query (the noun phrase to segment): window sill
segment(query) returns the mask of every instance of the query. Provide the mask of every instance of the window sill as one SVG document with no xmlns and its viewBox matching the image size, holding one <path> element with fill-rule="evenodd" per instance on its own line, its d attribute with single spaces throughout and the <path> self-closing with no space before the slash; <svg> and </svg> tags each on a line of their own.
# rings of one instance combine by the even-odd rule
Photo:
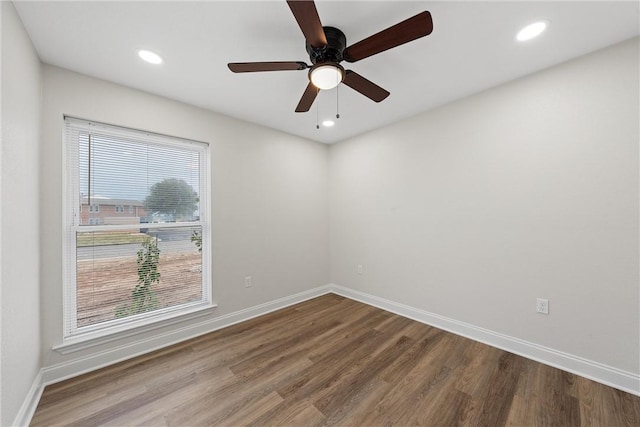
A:
<svg viewBox="0 0 640 427">
<path fill-rule="evenodd" d="M 179 312 L 169 313 L 161 317 L 155 317 L 129 323 L 118 329 L 114 328 L 110 328 L 78 334 L 64 339 L 62 344 L 52 347 L 53 350 L 64 355 L 80 351 L 118 340 L 142 334 L 168 326 L 210 315 L 218 305 L 208 303 L 193 307 L 187 310 L 180 310 Z"/>
</svg>

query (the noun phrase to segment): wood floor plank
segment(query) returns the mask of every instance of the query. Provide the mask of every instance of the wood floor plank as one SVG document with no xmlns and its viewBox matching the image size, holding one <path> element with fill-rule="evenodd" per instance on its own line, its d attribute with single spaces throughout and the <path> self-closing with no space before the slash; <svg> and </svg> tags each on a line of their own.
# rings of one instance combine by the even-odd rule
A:
<svg viewBox="0 0 640 427">
<path fill-rule="evenodd" d="M 393 386 L 389 391 L 363 419 L 363 425 L 376 425 L 380 424 L 387 425 L 391 424 L 404 425 L 415 411 L 416 406 L 425 396 L 425 392 L 438 390 L 437 385 L 441 383 L 443 379 L 449 375 L 449 369 L 444 364 L 445 350 L 451 342 L 451 338 L 447 334 L 443 334 L 441 339 L 437 339 L 438 345 L 434 346 L 423 352 L 421 357 L 416 362 L 404 375 L 390 378 Z M 421 349 L 427 349 L 424 345 Z"/>
<path fill-rule="evenodd" d="M 314 405 L 326 416 L 329 417 L 345 406 L 345 402 L 350 402 L 348 406 L 355 406 L 353 403 L 362 398 L 361 391 L 371 385 L 371 377 L 375 378 L 378 373 L 393 360 L 403 353 L 412 345 L 413 341 L 406 337 L 400 337 L 395 344 L 389 346 L 385 346 L 385 350 L 370 360 L 356 368 L 351 370 L 349 374 L 344 376 L 323 397 L 314 401 Z"/>
<path fill-rule="evenodd" d="M 379 372 L 379 377 L 386 382 L 395 384 L 400 379 L 404 379 L 408 372 L 412 371 L 423 359 L 447 334 L 443 331 L 432 328 L 420 339 L 411 346 L 408 350 Z"/>
<path fill-rule="evenodd" d="M 323 414 L 319 411 L 312 405 L 306 407 L 288 419 L 283 420 L 283 422 L 279 425 L 299 426 L 312 427 L 325 425 L 325 418 Z"/>
<path fill-rule="evenodd" d="M 232 426 L 247 425 L 274 408 L 284 400 L 282 398 L 275 390 L 250 403 L 246 404 L 243 402 L 241 406 L 232 412 L 229 416 L 224 418 L 224 424 Z"/>
<path fill-rule="evenodd" d="M 362 426 L 364 418 L 388 392 L 392 388 L 390 384 L 375 377 L 362 387 L 358 392 L 351 400 L 349 405 L 342 405 L 333 412 L 328 415 L 324 425 L 331 426 Z"/>
<path fill-rule="evenodd" d="M 335 295 L 325 295 L 161 350 L 46 387 L 32 421 L 32 426 L 97 426 L 101 425 L 190 426 L 330 426 L 399 426 L 410 425 L 439 426 L 640 426 L 640 398 L 589 380 L 364 304 Z"/>
<path fill-rule="evenodd" d="M 522 357 L 510 353 L 504 352 L 500 357 L 498 361 L 498 367 L 488 384 L 488 392 L 483 402 L 482 411 L 479 421 L 482 425 L 505 425 L 508 418 L 520 377 L 520 373 L 526 368 L 528 361 Z"/>
<path fill-rule="evenodd" d="M 432 399 L 423 399 L 420 406 L 416 408 L 414 413 L 409 419 L 407 425 L 424 425 L 429 426 L 433 425 L 452 426 L 460 425 L 466 417 L 466 409 L 470 405 L 472 400 L 470 396 L 452 387 L 448 387 L 444 386 L 441 391 Z"/>
<path fill-rule="evenodd" d="M 478 342 L 473 342 L 468 347 L 466 356 L 468 360 L 466 365 L 461 368 L 462 372 L 455 386 L 459 390 L 469 395 L 475 399 L 483 400 L 488 392 L 486 385 L 494 374 L 498 366 L 498 359 L 503 352 L 499 349 L 493 348 Z"/>
<path fill-rule="evenodd" d="M 171 409 L 166 417 L 171 425 L 181 426 L 186 425 L 213 425 L 223 421 L 226 417 L 230 416 L 245 405 L 252 404 L 271 392 L 275 388 L 274 384 L 282 382 L 289 382 L 301 372 L 313 363 L 307 359 L 300 359 L 288 366 L 286 370 L 276 370 L 269 372 L 258 381 L 245 381 L 235 376 L 235 380 L 221 387 L 212 388 L 197 396 L 204 402 L 210 402 L 215 403 L 210 405 L 195 405 L 191 402 L 186 402 Z"/>
<path fill-rule="evenodd" d="M 304 399 L 292 402 L 284 401 L 270 411 L 264 414 L 247 425 L 250 427 L 279 426 L 293 426 L 322 425 L 324 421 L 324 415 L 314 407 L 309 399 Z"/>
<path fill-rule="evenodd" d="M 440 366 L 440 368 L 427 378 L 418 389 L 418 391 L 402 411 L 389 418 L 389 422 L 392 422 L 398 425 L 433 425 L 432 417 L 434 406 L 445 398 L 449 390 L 448 384 L 450 383 L 453 373 L 447 366 Z M 442 422 L 443 426 L 445 420 L 440 418 L 438 413 L 438 423 Z"/>
<path fill-rule="evenodd" d="M 210 371 L 204 371 L 198 374 L 201 378 L 189 385 L 148 403 L 137 407 L 130 410 L 105 422 L 104 425 L 112 426 L 116 427 L 126 425 L 155 425 L 155 422 L 161 422 L 168 425 L 168 413 L 167 408 L 186 407 L 188 412 L 190 409 L 200 410 L 200 407 L 192 405 L 194 396 L 203 396 L 237 383 L 237 379 L 233 373 L 227 368 L 223 367 L 214 372 Z M 169 376 L 165 377 L 166 384 L 159 385 L 162 387 L 171 387 Z"/>
</svg>

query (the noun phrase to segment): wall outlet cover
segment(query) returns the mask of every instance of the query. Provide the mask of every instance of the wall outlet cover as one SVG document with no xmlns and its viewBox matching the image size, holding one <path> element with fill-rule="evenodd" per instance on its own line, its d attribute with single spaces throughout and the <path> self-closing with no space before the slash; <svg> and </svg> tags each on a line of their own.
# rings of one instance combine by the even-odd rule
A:
<svg viewBox="0 0 640 427">
<path fill-rule="evenodd" d="M 536 303 L 536 311 L 539 313 L 545 314 L 549 314 L 549 304 L 548 299 L 541 298 L 537 298 Z"/>
</svg>

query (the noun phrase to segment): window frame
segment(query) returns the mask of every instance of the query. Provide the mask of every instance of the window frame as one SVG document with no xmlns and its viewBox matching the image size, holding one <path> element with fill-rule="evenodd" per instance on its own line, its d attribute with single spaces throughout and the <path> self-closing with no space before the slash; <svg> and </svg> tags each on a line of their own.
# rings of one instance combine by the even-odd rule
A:
<svg viewBox="0 0 640 427">
<path fill-rule="evenodd" d="M 63 349 L 85 343 L 98 345 L 111 340 L 118 336 L 129 336 L 137 330 L 144 332 L 176 322 L 207 314 L 216 306 L 212 300 L 211 247 L 211 221 L 210 217 L 211 205 L 211 156 L 209 143 L 148 132 L 65 116 L 63 122 L 63 201 L 63 228 L 65 235 L 63 242 L 63 324 L 62 344 L 55 349 Z M 199 153 L 199 217 L 197 221 L 163 224 L 145 223 L 144 228 L 152 229 L 200 227 L 202 235 L 202 297 L 200 301 L 181 304 L 78 328 L 77 323 L 77 275 L 76 236 L 78 232 L 85 232 L 130 229 L 139 229 L 141 224 L 93 225 L 82 225 L 79 180 L 78 144 L 69 142 L 68 128 L 79 131 L 95 132 L 156 145 L 183 148 L 187 147 Z M 81 345 L 78 349 L 87 348 Z"/>
</svg>

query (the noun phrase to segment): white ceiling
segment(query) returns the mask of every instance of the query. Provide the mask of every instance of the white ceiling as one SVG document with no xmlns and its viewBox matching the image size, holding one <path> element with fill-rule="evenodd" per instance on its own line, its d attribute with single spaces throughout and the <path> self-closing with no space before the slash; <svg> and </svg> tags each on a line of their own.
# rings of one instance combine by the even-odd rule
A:
<svg viewBox="0 0 640 427">
<path fill-rule="evenodd" d="M 153 93 L 321 142 L 336 142 L 469 95 L 550 66 L 639 35 L 640 6 L 637 1 L 620 2 L 534 1 L 527 2 L 337 1 L 316 1 L 322 25 L 339 27 L 346 34 L 347 46 L 424 10 L 431 11 L 434 23 L 433 33 L 429 36 L 352 64 L 342 63 L 392 93 L 379 105 L 342 84 L 339 88 L 339 119 L 333 128 L 316 129 L 316 119 L 336 117 L 336 90 L 321 92 L 309 113 L 294 113 L 295 108 L 308 82 L 306 71 L 292 71 L 234 74 L 225 66 L 229 62 L 267 61 L 309 61 L 301 31 L 284 0 L 266 1 L 173 1 L 33 2 L 13 1 L 43 62 Z M 520 27 L 541 18 L 551 21 L 549 29 L 539 38 L 526 43 L 515 42 L 515 34 Z M 167 62 L 161 66 L 154 66 L 141 62 L 135 52 L 140 48 L 148 48 L 161 54 Z"/>
</svg>

